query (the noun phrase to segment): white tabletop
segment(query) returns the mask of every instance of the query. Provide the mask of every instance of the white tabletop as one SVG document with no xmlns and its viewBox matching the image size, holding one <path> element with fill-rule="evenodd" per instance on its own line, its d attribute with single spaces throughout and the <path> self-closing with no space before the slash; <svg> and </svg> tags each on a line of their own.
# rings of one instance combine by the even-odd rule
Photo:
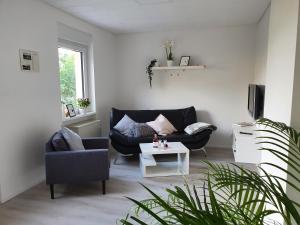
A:
<svg viewBox="0 0 300 225">
<path fill-rule="evenodd" d="M 186 147 L 180 142 L 168 142 L 168 147 L 166 148 L 161 147 L 157 148 L 155 148 L 153 147 L 153 143 L 140 143 L 139 145 L 142 153 L 145 154 L 172 154 L 181 153 L 185 153 L 189 152 L 189 149 Z"/>
</svg>

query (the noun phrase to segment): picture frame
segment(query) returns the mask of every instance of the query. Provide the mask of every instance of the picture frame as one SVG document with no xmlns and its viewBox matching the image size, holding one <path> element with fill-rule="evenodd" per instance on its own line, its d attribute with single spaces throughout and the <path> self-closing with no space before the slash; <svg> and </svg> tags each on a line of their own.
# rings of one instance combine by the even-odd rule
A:
<svg viewBox="0 0 300 225">
<path fill-rule="evenodd" d="M 69 116 L 71 117 L 75 117 L 76 116 L 76 112 L 74 108 L 73 104 L 67 104 L 66 107 L 68 111 Z"/>
<path fill-rule="evenodd" d="M 190 56 L 182 56 L 180 62 L 179 66 L 189 66 L 190 58 Z"/>
</svg>

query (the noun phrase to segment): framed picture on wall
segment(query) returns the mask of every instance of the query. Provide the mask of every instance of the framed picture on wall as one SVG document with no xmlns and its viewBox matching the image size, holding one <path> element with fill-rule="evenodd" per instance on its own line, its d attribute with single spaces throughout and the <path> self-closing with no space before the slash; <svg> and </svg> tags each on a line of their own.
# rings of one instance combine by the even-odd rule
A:
<svg viewBox="0 0 300 225">
<path fill-rule="evenodd" d="M 76 115 L 76 114 L 73 104 L 67 104 L 66 107 L 68 111 L 69 116 L 71 117 L 75 117 Z"/>
<path fill-rule="evenodd" d="M 179 66 L 188 66 L 189 65 L 190 57 L 191 56 L 182 56 L 180 62 Z"/>
</svg>

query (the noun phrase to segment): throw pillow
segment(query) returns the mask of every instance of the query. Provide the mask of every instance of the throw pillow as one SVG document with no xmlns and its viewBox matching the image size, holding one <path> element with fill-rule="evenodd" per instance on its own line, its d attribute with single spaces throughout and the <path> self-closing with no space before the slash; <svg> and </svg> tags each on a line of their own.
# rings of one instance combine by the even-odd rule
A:
<svg viewBox="0 0 300 225">
<path fill-rule="evenodd" d="M 202 122 L 198 122 L 187 126 L 184 130 L 187 134 L 192 135 L 200 132 L 212 126 L 213 125 L 206 123 Z"/>
<path fill-rule="evenodd" d="M 114 127 L 114 129 L 118 130 L 118 131 L 124 135 L 130 136 L 130 126 L 134 125 L 136 122 L 126 115 L 124 115 L 124 116 Z"/>
<path fill-rule="evenodd" d="M 161 114 L 153 121 L 145 123 L 153 128 L 159 135 L 165 135 L 172 134 L 172 133 L 177 131 L 176 129 L 171 123 L 168 119 Z"/>
<path fill-rule="evenodd" d="M 83 150 L 85 149 L 82 142 L 81 137 L 76 133 L 69 129 L 65 127 L 63 127 L 61 131 L 61 132 L 63 136 L 70 148 L 70 150 Z"/>
<path fill-rule="evenodd" d="M 57 131 L 59 132 L 56 132 L 53 136 L 51 140 L 51 143 L 55 151 L 69 151 L 70 149 L 63 136 L 61 132 L 62 131 Z"/>
<path fill-rule="evenodd" d="M 156 133 L 155 132 L 151 127 L 144 123 L 134 123 L 136 124 L 132 124 L 129 129 L 130 129 L 130 136 L 135 137 L 143 137 L 152 136 Z"/>
</svg>

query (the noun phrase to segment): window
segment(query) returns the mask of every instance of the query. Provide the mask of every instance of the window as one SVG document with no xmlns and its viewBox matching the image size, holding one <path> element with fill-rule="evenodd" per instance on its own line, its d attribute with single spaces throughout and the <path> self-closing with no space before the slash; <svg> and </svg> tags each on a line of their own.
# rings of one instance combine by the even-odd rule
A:
<svg viewBox="0 0 300 225">
<path fill-rule="evenodd" d="M 73 104 L 74 108 L 78 107 L 77 102 L 77 98 L 88 98 L 88 85 L 87 56 L 87 47 L 82 45 L 67 41 L 60 41 L 58 49 L 59 61 L 60 88 L 61 92 L 61 103 L 64 105 L 69 104 Z"/>
</svg>

